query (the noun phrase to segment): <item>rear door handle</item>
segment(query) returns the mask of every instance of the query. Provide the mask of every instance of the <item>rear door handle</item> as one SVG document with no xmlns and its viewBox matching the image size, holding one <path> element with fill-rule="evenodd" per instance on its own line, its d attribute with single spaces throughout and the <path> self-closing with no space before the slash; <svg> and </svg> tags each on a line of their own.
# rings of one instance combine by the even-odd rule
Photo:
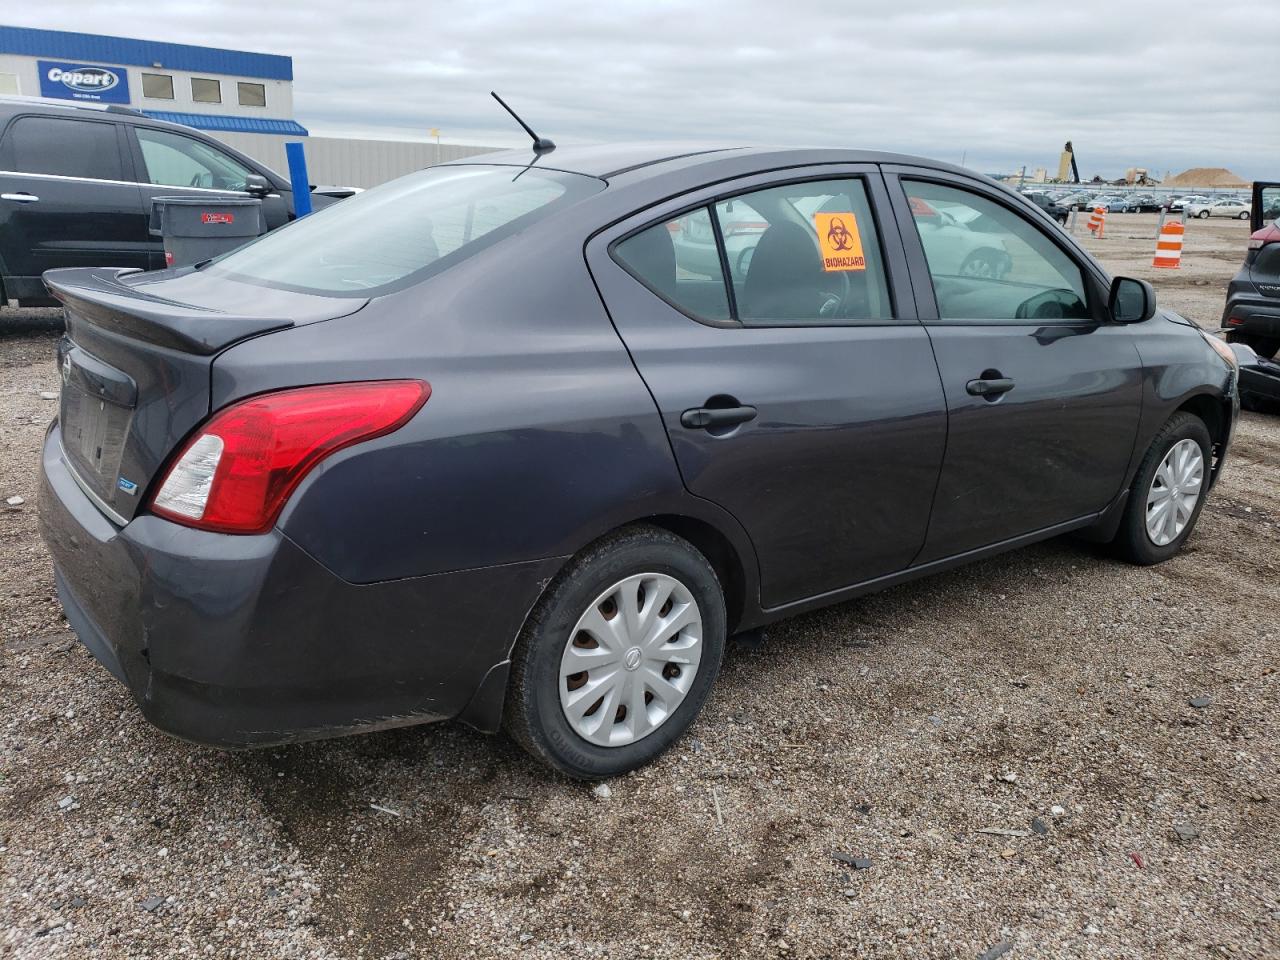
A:
<svg viewBox="0 0 1280 960">
<path fill-rule="evenodd" d="M 6 193 L 0 194 L 0 199 L 24 203 L 38 202 L 39 197 L 29 193 L 22 192 L 18 193 Z"/>
<path fill-rule="evenodd" d="M 688 409 L 682 413 L 680 419 L 681 426 L 691 429 L 716 429 L 745 423 L 755 419 L 758 412 L 754 406 L 742 405 L 734 407 L 714 408 L 705 407 Z"/>
<path fill-rule="evenodd" d="M 975 379 L 967 382 L 966 389 L 968 393 L 975 396 L 990 397 L 1005 393 L 1013 389 L 1015 385 L 1014 380 L 1007 378 L 996 378 L 992 379 Z"/>
</svg>

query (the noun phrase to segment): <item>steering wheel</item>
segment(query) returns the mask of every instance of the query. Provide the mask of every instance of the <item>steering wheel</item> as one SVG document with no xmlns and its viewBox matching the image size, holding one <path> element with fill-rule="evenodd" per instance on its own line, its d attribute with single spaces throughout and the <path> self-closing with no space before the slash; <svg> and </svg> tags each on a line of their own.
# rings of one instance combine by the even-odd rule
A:
<svg viewBox="0 0 1280 960">
<path fill-rule="evenodd" d="M 1075 291 L 1065 288 L 1054 288 L 1035 295 L 1022 302 L 1015 310 L 1015 317 L 1021 319 L 1053 320 L 1069 318 L 1068 308 L 1075 308 L 1079 303 L 1079 298 Z"/>
<path fill-rule="evenodd" d="M 823 319 L 841 319 L 843 314 L 843 308 L 849 297 L 851 286 L 849 275 L 849 271 L 831 271 L 826 273 L 824 278 L 837 282 L 838 290 L 827 290 L 825 283 L 819 290 L 819 301 L 818 316 Z"/>
</svg>

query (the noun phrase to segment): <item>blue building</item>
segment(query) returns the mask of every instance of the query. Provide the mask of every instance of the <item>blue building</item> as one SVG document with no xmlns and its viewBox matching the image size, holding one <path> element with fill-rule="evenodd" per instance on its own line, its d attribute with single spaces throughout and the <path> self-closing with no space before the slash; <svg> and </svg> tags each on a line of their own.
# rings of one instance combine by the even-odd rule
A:
<svg viewBox="0 0 1280 960">
<path fill-rule="evenodd" d="M 64 100 L 120 104 L 150 116 L 222 134 L 245 133 L 295 137 L 309 134 L 293 117 L 292 86 L 292 57 L 128 38 L 0 25 L 0 93 Z"/>
</svg>

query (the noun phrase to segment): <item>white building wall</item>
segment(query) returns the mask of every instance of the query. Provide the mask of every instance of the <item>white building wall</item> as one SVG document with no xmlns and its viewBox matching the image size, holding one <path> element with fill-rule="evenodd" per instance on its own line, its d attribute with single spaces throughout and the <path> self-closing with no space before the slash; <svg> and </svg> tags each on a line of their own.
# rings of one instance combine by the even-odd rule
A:
<svg viewBox="0 0 1280 960">
<path fill-rule="evenodd" d="M 315 184 L 370 187 L 434 164 L 493 152 L 501 148 L 473 145 L 436 144 L 421 142 L 369 140 L 323 137 L 294 137 L 228 132 L 210 134 L 286 176 L 288 171 L 284 144 L 291 141 L 303 142 L 305 149 L 309 180 Z"/>
</svg>

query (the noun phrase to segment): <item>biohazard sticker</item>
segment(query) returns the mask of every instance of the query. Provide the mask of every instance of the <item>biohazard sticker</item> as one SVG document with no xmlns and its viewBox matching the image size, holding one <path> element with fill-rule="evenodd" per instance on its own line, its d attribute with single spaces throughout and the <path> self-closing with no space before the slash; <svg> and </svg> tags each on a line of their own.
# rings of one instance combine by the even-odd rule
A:
<svg viewBox="0 0 1280 960">
<path fill-rule="evenodd" d="M 856 218 L 852 212 L 817 213 L 813 215 L 822 258 L 824 271 L 861 271 L 867 269 Z"/>
</svg>

